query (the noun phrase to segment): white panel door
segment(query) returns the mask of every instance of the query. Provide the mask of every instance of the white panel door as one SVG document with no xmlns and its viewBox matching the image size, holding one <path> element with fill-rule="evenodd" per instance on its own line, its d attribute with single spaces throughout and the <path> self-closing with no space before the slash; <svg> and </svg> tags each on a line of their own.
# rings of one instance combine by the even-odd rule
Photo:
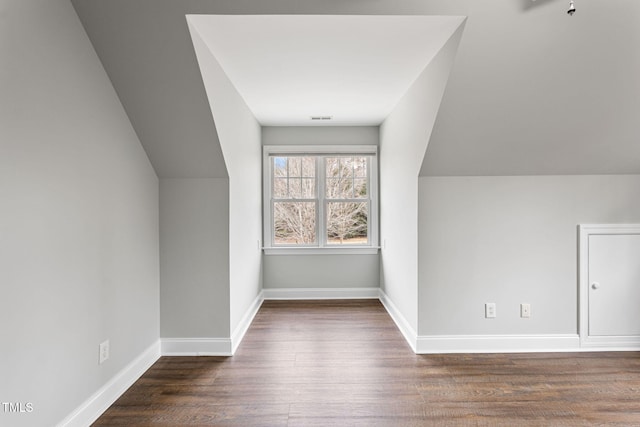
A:
<svg viewBox="0 0 640 427">
<path fill-rule="evenodd" d="M 640 336 L 640 234 L 619 234 L 589 235 L 588 263 L 589 331 L 589 336 Z"/>
</svg>

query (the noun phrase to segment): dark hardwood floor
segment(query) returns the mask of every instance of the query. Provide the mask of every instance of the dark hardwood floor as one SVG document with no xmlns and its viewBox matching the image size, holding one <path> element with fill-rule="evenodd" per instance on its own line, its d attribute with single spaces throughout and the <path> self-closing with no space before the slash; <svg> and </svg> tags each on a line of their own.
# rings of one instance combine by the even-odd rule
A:
<svg viewBox="0 0 640 427">
<path fill-rule="evenodd" d="M 93 425 L 100 426 L 142 426 L 151 425 L 184 426 L 560 426 L 619 425 L 640 427 L 640 353 L 496 354 L 417 355 L 413 353 L 380 303 L 375 300 L 356 301 L 265 301 L 234 357 L 162 357 Z"/>
</svg>

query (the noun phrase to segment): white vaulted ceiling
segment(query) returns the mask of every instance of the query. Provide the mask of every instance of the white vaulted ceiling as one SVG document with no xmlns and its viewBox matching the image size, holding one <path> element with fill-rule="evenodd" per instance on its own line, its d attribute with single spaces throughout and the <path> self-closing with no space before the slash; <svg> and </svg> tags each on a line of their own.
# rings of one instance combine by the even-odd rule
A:
<svg viewBox="0 0 640 427">
<path fill-rule="evenodd" d="M 196 29 L 227 75 L 260 123 L 267 126 L 300 125 L 378 125 L 384 120 L 417 77 L 463 21 L 464 17 L 438 16 L 277 15 L 191 15 L 186 18 Z M 311 116 L 330 116 L 331 120 L 313 121 Z"/>
</svg>

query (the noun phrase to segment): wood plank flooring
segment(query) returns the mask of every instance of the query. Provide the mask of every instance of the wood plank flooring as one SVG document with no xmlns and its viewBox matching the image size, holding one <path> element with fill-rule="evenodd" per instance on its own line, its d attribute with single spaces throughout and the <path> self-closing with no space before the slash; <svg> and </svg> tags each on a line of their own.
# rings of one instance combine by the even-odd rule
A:
<svg viewBox="0 0 640 427">
<path fill-rule="evenodd" d="M 379 301 L 373 300 L 343 301 L 265 301 L 234 357 L 162 357 L 110 408 L 96 421 L 95 426 L 445 426 L 580 426 L 605 425 L 640 426 L 640 353 L 496 354 L 414 355 Z"/>
</svg>

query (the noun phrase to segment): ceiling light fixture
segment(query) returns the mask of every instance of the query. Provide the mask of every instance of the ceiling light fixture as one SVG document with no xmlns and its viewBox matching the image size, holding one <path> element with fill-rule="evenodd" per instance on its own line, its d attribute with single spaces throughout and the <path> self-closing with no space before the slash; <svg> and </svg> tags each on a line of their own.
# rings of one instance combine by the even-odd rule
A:
<svg viewBox="0 0 640 427">
<path fill-rule="evenodd" d="M 570 16 L 574 16 L 573 15 L 576 11 L 576 9 L 574 5 L 574 1 L 572 0 L 571 0 L 569 4 L 569 8 L 567 12 Z"/>
<path fill-rule="evenodd" d="M 332 116 L 311 116 L 310 119 L 316 121 L 323 121 L 332 120 Z"/>
</svg>

